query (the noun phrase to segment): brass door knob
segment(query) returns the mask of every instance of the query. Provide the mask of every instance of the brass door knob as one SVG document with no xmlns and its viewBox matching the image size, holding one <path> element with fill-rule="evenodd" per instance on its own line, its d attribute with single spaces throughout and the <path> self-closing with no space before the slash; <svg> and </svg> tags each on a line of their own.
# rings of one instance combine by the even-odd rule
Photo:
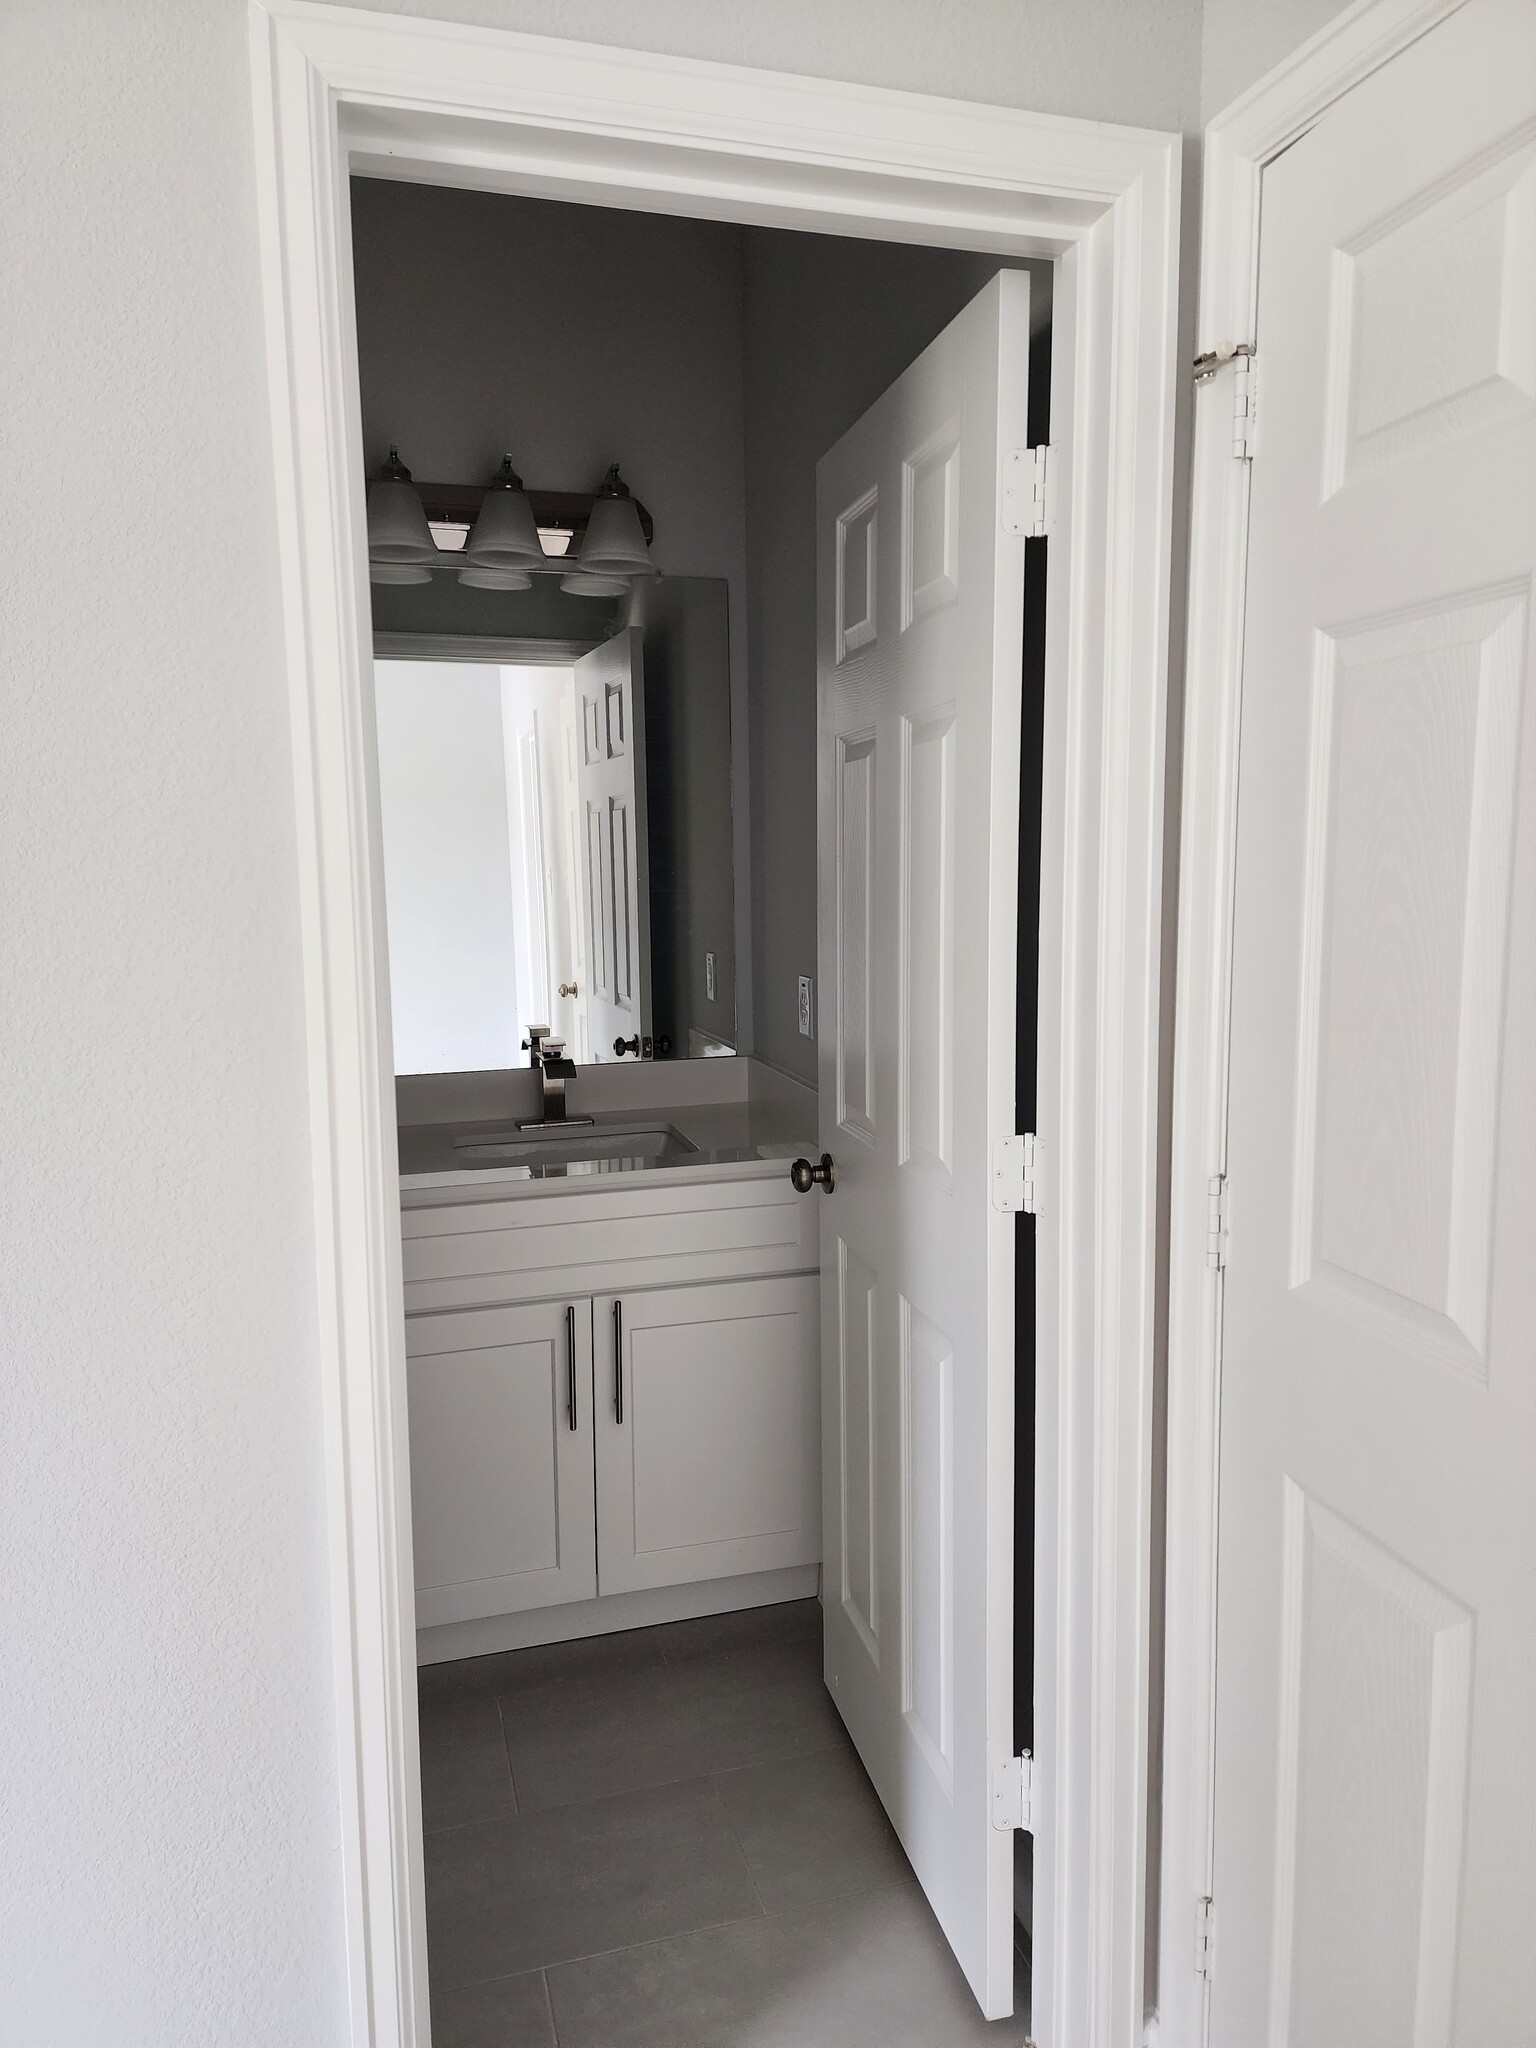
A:
<svg viewBox="0 0 1536 2048">
<path fill-rule="evenodd" d="M 801 1157 L 794 1160 L 790 1169 L 790 1178 L 797 1193 L 806 1194 L 819 1184 L 829 1195 L 835 1188 L 834 1163 L 830 1153 L 823 1153 L 818 1165 L 813 1165 L 808 1159 Z"/>
</svg>

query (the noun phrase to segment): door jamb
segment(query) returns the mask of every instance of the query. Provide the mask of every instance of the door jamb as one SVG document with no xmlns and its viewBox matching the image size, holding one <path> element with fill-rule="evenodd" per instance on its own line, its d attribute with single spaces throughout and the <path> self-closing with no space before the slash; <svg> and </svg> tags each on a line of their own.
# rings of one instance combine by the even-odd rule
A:
<svg viewBox="0 0 1536 2048">
<path fill-rule="evenodd" d="M 348 170 L 658 211 L 1055 258 L 1064 299 L 1052 411 L 1060 500 L 1053 516 L 1047 706 L 1060 774 L 1046 796 L 1042 874 L 1042 989 L 1060 988 L 1060 1009 L 1041 1018 L 1040 1358 L 1058 1367 L 1042 1377 L 1038 1640 L 1052 1644 L 1056 1690 L 1035 1702 L 1043 1847 L 1071 1838 L 1054 1874 L 1055 1924 L 1036 1927 L 1035 2026 L 1044 2038 L 1115 2048 L 1138 2037 L 1143 2009 L 1151 1467 L 1162 812 L 1171 550 L 1180 147 L 1178 136 L 300 0 L 250 0 L 254 111 L 303 927 L 351 2048 L 424 2048 L 428 2038 L 398 1192 L 370 672 L 366 531 L 347 202 Z"/>
<path fill-rule="evenodd" d="M 1158 2039 L 1195 2048 L 1207 2038 L 1209 1978 L 1195 1969 L 1200 1906 L 1213 1894 L 1217 1526 L 1223 1273 L 1208 1263 L 1210 1179 L 1225 1173 L 1231 965 L 1239 742 L 1251 462 L 1234 456 L 1231 381 L 1219 373 L 1198 386 L 1193 447 L 1171 1155 L 1163 1808 L 1158 1953 Z M 1205 132 L 1197 349 L 1202 352 L 1256 343 L 1261 192 L 1263 168 L 1311 128 L 1337 100 L 1466 0 L 1360 0 L 1214 119 Z M 1262 351 L 1255 373 L 1262 408 Z"/>
</svg>

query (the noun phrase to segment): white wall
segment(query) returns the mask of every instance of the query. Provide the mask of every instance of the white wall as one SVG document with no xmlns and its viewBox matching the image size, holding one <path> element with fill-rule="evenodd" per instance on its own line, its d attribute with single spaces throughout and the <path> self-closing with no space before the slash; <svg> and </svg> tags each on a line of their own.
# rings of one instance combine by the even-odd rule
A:
<svg viewBox="0 0 1536 2048">
<path fill-rule="evenodd" d="M 1166 129 L 1193 128 L 1198 114 L 1200 0 L 647 0 L 639 7 L 631 0 L 345 0 L 345 4 L 676 54 Z"/>
<path fill-rule="evenodd" d="M 395 1065 L 396 1073 L 462 1072 L 507 1067 L 520 1063 L 507 771 L 503 745 L 502 672 L 496 665 L 382 660 L 374 669 Z"/>
<path fill-rule="evenodd" d="M 245 12 L 239 0 L 33 0 L 0 8 L 0 145 L 4 486 L 0 499 L 0 1446 L 0 2039 L 19 2048 L 331 2048 L 344 2037 L 343 1951 L 299 926 L 254 202 Z"/>
<path fill-rule="evenodd" d="M 0 254 L 5 276 L 4 729 L 0 815 L 3 1105 L 0 1570 L 6 1602 L 0 1700 L 7 1853 L 0 1863 L 0 2037 L 34 2048 L 332 2048 L 343 2036 L 344 1983 L 298 917 L 258 281 L 245 0 L 15 0 L 0 12 Z M 1196 0 L 588 0 L 423 0 L 418 11 L 1167 127 L 1193 124 L 1200 80 Z"/>
<path fill-rule="evenodd" d="M 1204 0 L 1201 51 L 1201 124 L 1205 124 L 1342 11 L 1337 0 L 1266 0 L 1261 7 L 1252 0 Z"/>
</svg>

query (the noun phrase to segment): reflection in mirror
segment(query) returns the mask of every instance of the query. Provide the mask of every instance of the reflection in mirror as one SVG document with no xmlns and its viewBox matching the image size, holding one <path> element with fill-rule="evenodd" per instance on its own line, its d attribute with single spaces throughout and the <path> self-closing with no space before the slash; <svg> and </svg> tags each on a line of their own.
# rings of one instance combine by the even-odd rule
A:
<svg viewBox="0 0 1536 2048">
<path fill-rule="evenodd" d="M 439 616 L 412 619 L 408 605 L 430 594 L 390 587 L 375 592 L 376 716 L 396 1073 L 496 1070 L 528 1061 L 531 1034 L 544 1027 L 578 1063 L 730 1054 L 736 1037 L 727 587 L 722 579 L 665 578 L 610 607 L 594 635 L 591 600 L 575 597 L 562 610 L 545 584 L 535 630 L 448 632 Z"/>
</svg>

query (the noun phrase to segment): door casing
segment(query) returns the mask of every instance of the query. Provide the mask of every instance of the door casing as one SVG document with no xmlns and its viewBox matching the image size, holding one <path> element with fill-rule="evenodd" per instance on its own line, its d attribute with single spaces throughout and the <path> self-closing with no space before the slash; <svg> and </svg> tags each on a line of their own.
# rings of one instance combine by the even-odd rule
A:
<svg viewBox="0 0 1536 2048">
<path fill-rule="evenodd" d="M 352 2048 L 413 2048 L 429 2042 L 395 1120 L 371 691 L 366 529 L 347 188 L 349 172 L 830 233 L 1048 258 L 1055 266 L 1041 953 L 1062 1001 L 1039 1021 L 1038 1358 L 1036 1511 L 1036 1636 L 1054 1680 L 1035 1699 L 1041 1839 L 1071 1844 L 1056 1875 L 1054 1923 L 1035 1928 L 1035 2025 L 1042 2038 L 1118 2048 L 1140 2038 L 1144 2010 L 1163 786 L 1171 566 L 1181 139 L 1175 135 L 299 0 L 250 0 L 254 117 L 302 912 L 350 2008 Z"/>
<path fill-rule="evenodd" d="M 1188 631 L 1186 644 L 1170 1211 L 1162 1816 L 1156 2005 L 1161 2040 L 1195 2048 L 1207 2040 L 1207 1978 L 1195 1968 L 1199 1904 L 1211 1896 L 1213 1860 L 1216 1526 L 1222 1321 L 1221 1273 L 1208 1262 L 1211 1180 L 1225 1171 L 1238 747 L 1247 564 L 1249 463 L 1234 454 L 1232 373 L 1228 367 L 1199 385 L 1194 422 Z M 1214 120 L 1205 133 L 1197 348 L 1204 353 L 1256 340 L 1262 171 L 1350 89 L 1458 8 L 1465 0 L 1364 0 L 1338 17 Z M 1255 359 L 1258 418 L 1262 423 L 1263 351 Z"/>
</svg>

